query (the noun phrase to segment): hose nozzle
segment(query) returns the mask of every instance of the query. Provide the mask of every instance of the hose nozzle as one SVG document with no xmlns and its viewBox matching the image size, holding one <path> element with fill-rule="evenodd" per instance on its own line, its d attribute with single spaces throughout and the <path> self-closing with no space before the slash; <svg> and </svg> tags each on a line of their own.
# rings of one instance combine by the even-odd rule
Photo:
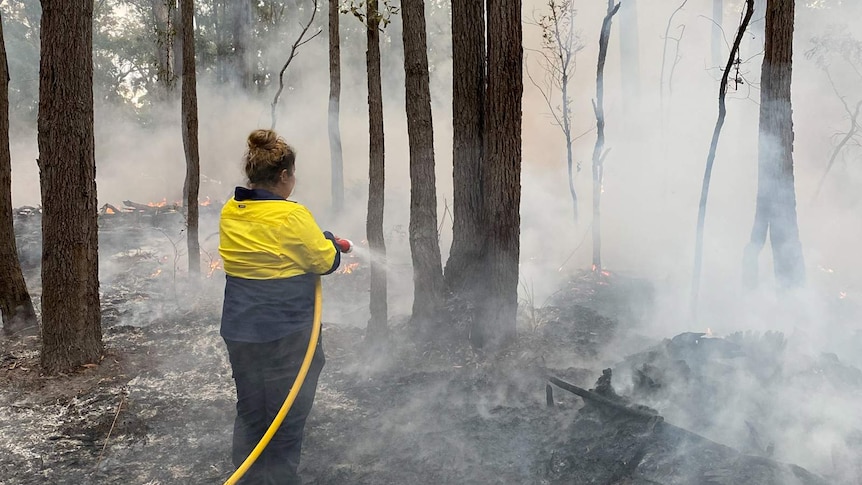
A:
<svg viewBox="0 0 862 485">
<path fill-rule="evenodd" d="M 337 246 L 342 253 L 350 253 L 352 250 L 354 245 L 351 240 L 336 237 L 334 241 Z"/>
</svg>

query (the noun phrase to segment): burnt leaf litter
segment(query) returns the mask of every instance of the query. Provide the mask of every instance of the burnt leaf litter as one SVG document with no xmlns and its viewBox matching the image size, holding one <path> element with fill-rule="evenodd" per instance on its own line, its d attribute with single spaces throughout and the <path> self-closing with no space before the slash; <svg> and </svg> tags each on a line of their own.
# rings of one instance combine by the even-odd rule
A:
<svg viewBox="0 0 862 485">
<path fill-rule="evenodd" d="M 831 449 L 831 464 L 810 470 L 791 464 L 793 443 L 774 431 L 796 427 L 803 436 L 817 427 L 819 418 L 800 395 L 859 401 L 862 372 L 830 353 L 789 366 L 784 358 L 788 338 L 779 333 L 740 333 L 721 338 L 693 331 L 659 341 L 637 334 L 638 324 L 649 318 L 655 296 L 648 282 L 613 273 L 580 273 L 544 302 L 526 302 L 519 313 L 520 340 L 498 356 L 478 355 L 463 343 L 424 347 L 411 338 L 405 319 L 394 319 L 386 352 L 369 352 L 363 343 L 362 306 L 367 299 L 368 268 L 348 258 L 349 270 L 327 277 L 324 290 L 334 319 L 325 321 L 323 343 L 327 361 L 306 431 L 301 469 L 306 484 L 429 484 L 452 483 L 501 484 L 853 484 L 862 479 L 862 430 L 844 430 L 843 446 Z M 102 361 L 62 377 L 40 376 L 36 332 L 0 342 L 0 484 L 220 484 L 234 471 L 229 459 L 235 395 L 225 350 L 218 333 L 223 275 L 215 257 L 200 284 L 189 290 L 182 267 L 181 219 L 175 213 L 144 209 L 132 214 L 103 211 L 100 223 L 104 352 Z M 39 210 L 18 211 L 16 225 L 22 262 L 38 304 Z M 450 313 L 456 328 L 465 326 L 456 300 Z M 217 243 L 202 231 L 203 247 L 213 250 Z M 549 381 L 550 376 L 585 396 L 580 397 Z M 783 412 L 781 404 L 796 399 L 795 412 Z M 355 313 L 351 325 L 341 320 Z"/>
</svg>

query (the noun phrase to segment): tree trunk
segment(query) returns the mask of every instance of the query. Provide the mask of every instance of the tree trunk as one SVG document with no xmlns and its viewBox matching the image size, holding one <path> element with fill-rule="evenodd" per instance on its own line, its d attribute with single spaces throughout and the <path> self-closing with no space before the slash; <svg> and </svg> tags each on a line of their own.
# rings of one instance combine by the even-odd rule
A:
<svg viewBox="0 0 862 485">
<path fill-rule="evenodd" d="M 484 259 L 486 274 L 484 283 L 485 297 L 479 300 L 479 313 L 473 324 L 470 335 L 472 344 L 477 347 L 500 348 L 515 339 L 518 298 L 520 215 L 521 131 L 522 125 L 523 63 L 521 3 L 502 0 L 487 0 L 488 22 L 488 71 L 485 136 L 485 153 L 487 160 L 483 176 L 483 192 L 486 201 Z"/>
<path fill-rule="evenodd" d="M 425 8 L 423 0 L 402 0 L 404 58 L 406 90 L 406 105 L 410 158 L 411 197 L 409 231 L 413 266 L 414 296 L 412 315 L 412 325 L 424 335 L 431 336 L 439 333 L 440 313 L 442 308 L 443 284 L 441 257 L 437 229 L 437 208 L 433 129 L 427 51 Z"/>
<path fill-rule="evenodd" d="M 729 78 L 735 64 L 739 58 L 740 47 L 754 13 L 754 0 L 746 0 L 742 20 L 737 31 L 719 86 L 718 107 L 718 114 L 712 137 L 704 173 L 698 211 L 692 285 L 690 303 L 691 319 L 696 320 L 703 258 L 703 244 L 706 212 L 712 171 L 716 156 L 719 140 L 726 116 L 726 96 L 728 88 Z"/>
<path fill-rule="evenodd" d="M 711 45 L 712 61 L 713 66 L 716 67 L 720 65 L 722 61 L 722 54 L 724 43 L 722 26 L 723 28 L 723 0 L 713 0 L 713 14 L 712 14 L 714 23 L 712 26 Z"/>
<path fill-rule="evenodd" d="M 328 128 L 331 159 L 331 193 L 333 214 L 339 215 L 343 211 L 344 197 L 343 159 L 340 128 L 341 61 L 340 54 L 339 2 L 335 0 L 329 0 L 329 61 L 330 89 L 328 119 Z"/>
<path fill-rule="evenodd" d="M 570 81 L 567 70 L 572 54 L 570 50 L 563 54 L 568 57 L 564 66 L 561 79 L 561 98 L 563 114 L 562 119 L 564 136 L 566 143 L 567 167 L 567 172 L 568 182 L 573 209 L 573 219 L 576 226 L 579 222 L 579 217 L 578 198 L 575 186 L 574 175 L 574 167 L 573 146 L 571 122 L 571 116 L 570 97 L 568 93 L 568 85 Z"/>
<path fill-rule="evenodd" d="M 758 256 L 768 232 L 771 240 L 776 281 L 780 288 L 801 287 L 805 282 L 805 268 L 797 221 L 795 186 L 792 155 L 794 138 L 792 115 L 791 92 L 793 40 L 795 0 L 769 0 L 766 10 L 765 50 L 762 68 L 758 170 L 758 187 L 755 219 L 750 242 L 745 251 L 744 271 L 746 283 L 749 287 L 757 286 Z"/>
<path fill-rule="evenodd" d="M 483 280 L 481 273 L 481 262 L 483 251 L 482 215 L 485 209 L 482 187 L 482 169 L 484 161 L 484 134 L 485 66 L 486 62 L 484 0 L 458 0 L 452 2 L 453 100 L 453 239 L 445 271 L 446 290 L 449 294 L 462 295 L 477 289 Z"/>
<path fill-rule="evenodd" d="M 627 125 L 631 125 L 637 105 L 640 101 L 639 46 L 638 17 L 636 0 L 626 0 L 621 3 L 619 20 L 620 24 L 620 48 L 621 76 L 623 96 L 623 103 L 626 116 L 625 120 Z"/>
<path fill-rule="evenodd" d="M 233 0 L 233 29 L 234 65 L 235 71 L 239 84 L 246 90 L 251 90 L 254 84 L 254 70 L 252 60 L 252 49 L 251 45 L 252 39 L 252 8 L 250 0 Z"/>
<path fill-rule="evenodd" d="M 226 10 L 226 6 L 227 0 L 213 0 L 213 25 L 215 40 L 215 65 L 216 81 L 220 83 L 224 83 L 228 81 L 229 60 L 228 25 Z"/>
<path fill-rule="evenodd" d="M 369 182 L 368 209 L 366 230 L 371 254 L 370 309 L 370 318 L 367 330 L 367 337 L 372 344 L 381 342 L 386 336 L 388 327 L 386 250 L 383 230 L 385 174 L 384 151 L 384 134 L 379 36 L 379 16 L 377 8 L 378 0 L 367 0 L 367 51 L 366 55 L 369 115 Z"/>
<path fill-rule="evenodd" d="M 198 108 L 197 104 L 194 29 L 194 0 L 180 0 L 183 41 L 182 86 L 181 90 L 182 102 L 181 110 L 182 124 L 182 136 L 186 162 L 186 174 L 184 186 L 184 195 L 186 211 L 187 233 L 187 245 L 189 269 L 189 276 L 194 277 L 200 276 L 200 252 L 198 228 L 199 217 L 199 208 L 198 204 L 200 180 L 200 165 L 198 143 Z"/>
<path fill-rule="evenodd" d="M 95 178 L 92 44 L 93 2 L 89 0 L 42 0 L 40 73 L 38 127 L 39 162 L 43 208 L 42 301 L 42 341 L 41 364 L 46 373 L 53 374 L 69 371 L 83 364 L 99 362 L 102 350 L 100 303 L 99 299 L 97 199 Z"/>
<path fill-rule="evenodd" d="M 173 55 L 173 64 L 174 86 L 182 74 L 183 58 L 183 37 L 184 37 L 182 21 L 180 13 L 180 9 L 178 3 L 181 0 L 163 0 L 171 5 L 170 9 L 171 13 L 171 21 L 173 28 L 173 41 L 172 45 Z M 176 70 L 180 71 L 179 75 Z"/>
<path fill-rule="evenodd" d="M 592 254 L 592 268 L 594 272 L 601 272 L 602 268 L 601 247 L 601 198 L 603 179 L 603 164 L 605 155 L 604 151 L 605 135 L 604 131 L 605 125 L 603 100 L 604 96 L 604 68 L 606 60 L 613 16 L 620 10 L 620 3 L 614 4 L 614 0 L 608 0 L 608 9 L 601 28 L 599 44 L 599 52 L 597 66 L 596 89 L 596 99 L 593 105 L 597 122 L 597 138 L 592 157 L 593 205 L 592 238 L 593 249 Z"/>
<path fill-rule="evenodd" d="M 11 193 L 11 157 L 9 143 L 9 76 L 2 21 L 0 16 L 0 235 L 0 266 L 5 276 L 0 279 L 0 315 L 2 319 L 4 332 L 8 335 L 31 329 L 35 331 L 38 327 L 33 305 L 24 279 L 18 256 L 13 224 Z"/>
<path fill-rule="evenodd" d="M 155 46 L 156 52 L 156 63 L 157 69 L 156 78 L 160 99 L 167 99 L 174 91 L 176 81 L 174 47 L 176 36 L 174 24 L 176 10 L 174 0 L 151 0 L 156 36 Z"/>
</svg>

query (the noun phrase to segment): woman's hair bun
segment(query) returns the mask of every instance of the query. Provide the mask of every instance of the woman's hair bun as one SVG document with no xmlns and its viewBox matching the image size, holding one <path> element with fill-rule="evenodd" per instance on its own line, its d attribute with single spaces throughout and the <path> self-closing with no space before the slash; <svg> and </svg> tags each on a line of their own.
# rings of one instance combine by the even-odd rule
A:
<svg viewBox="0 0 862 485">
<path fill-rule="evenodd" d="M 257 129 L 253 131 L 249 136 L 247 142 L 249 150 L 257 149 L 272 150 L 278 148 L 279 136 L 272 130 Z"/>
</svg>

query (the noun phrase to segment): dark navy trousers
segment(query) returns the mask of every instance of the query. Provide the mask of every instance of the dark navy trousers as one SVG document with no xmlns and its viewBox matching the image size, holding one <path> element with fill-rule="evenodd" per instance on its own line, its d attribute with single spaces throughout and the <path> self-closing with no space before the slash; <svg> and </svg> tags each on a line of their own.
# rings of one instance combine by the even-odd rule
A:
<svg viewBox="0 0 862 485">
<path fill-rule="evenodd" d="M 232 453 L 233 466 L 239 467 L 257 444 L 276 416 L 296 379 L 307 349 L 311 333 L 309 328 L 272 342 L 260 343 L 239 342 L 225 339 L 237 392 L 237 415 L 235 420 Z M 301 485 L 301 480 L 297 471 L 299 466 L 304 427 L 314 401 L 319 375 L 325 363 L 322 342 L 320 338 L 306 378 L 294 403 L 282 424 L 262 454 L 239 483 L 243 485 Z"/>
</svg>

